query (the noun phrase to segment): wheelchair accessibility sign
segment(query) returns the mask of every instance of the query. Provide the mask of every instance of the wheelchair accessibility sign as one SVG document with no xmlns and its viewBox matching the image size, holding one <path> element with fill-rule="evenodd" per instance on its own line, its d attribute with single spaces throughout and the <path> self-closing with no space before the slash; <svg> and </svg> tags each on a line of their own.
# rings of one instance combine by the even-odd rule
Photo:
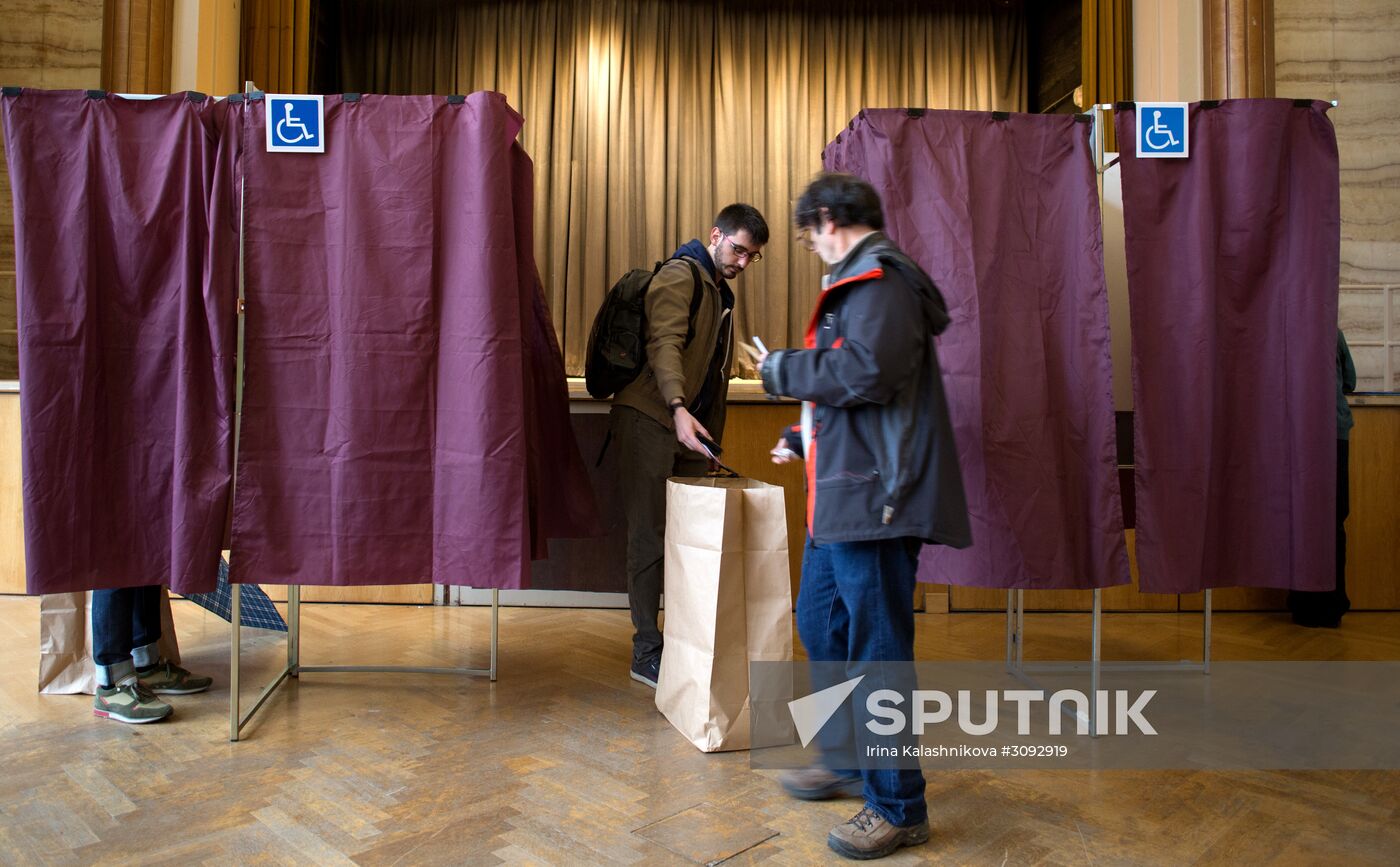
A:
<svg viewBox="0 0 1400 867">
<path fill-rule="evenodd" d="M 1185 158 L 1189 156 L 1189 137 L 1188 104 L 1183 102 L 1144 103 L 1139 101 L 1136 106 L 1137 147 L 1136 154 L 1139 158 Z"/>
<path fill-rule="evenodd" d="M 265 94 L 267 152 L 298 153 L 324 153 L 324 110 L 323 97 L 319 95 L 285 95 Z"/>
</svg>

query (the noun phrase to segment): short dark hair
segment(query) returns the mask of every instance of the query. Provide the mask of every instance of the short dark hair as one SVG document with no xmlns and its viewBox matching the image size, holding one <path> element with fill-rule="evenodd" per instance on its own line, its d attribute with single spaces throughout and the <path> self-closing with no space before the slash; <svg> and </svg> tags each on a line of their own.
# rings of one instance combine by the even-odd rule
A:
<svg viewBox="0 0 1400 867">
<path fill-rule="evenodd" d="M 816 227 L 822 219 L 822 211 L 837 227 L 866 226 L 878 230 L 884 228 L 885 222 L 879 195 L 871 184 L 853 175 L 841 173 L 821 173 L 811 182 L 798 199 L 794 213 L 794 222 L 797 228 Z"/>
<path fill-rule="evenodd" d="M 715 219 L 715 225 L 723 234 L 731 235 L 742 229 L 747 231 L 755 244 L 760 245 L 766 244 L 769 239 L 769 228 L 763 216 L 755 207 L 744 203 L 732 203 L 723 208 Z"/>
</svg>

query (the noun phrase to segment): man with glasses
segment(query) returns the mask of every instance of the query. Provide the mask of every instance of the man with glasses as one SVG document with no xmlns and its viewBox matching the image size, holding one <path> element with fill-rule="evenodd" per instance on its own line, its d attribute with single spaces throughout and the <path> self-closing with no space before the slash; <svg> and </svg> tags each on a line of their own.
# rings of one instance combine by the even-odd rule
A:
<svg viewBox="0 0 1400 867">
<path fill-rule="evenodd" d="M 647 327 L 646 363 L 636 379 L 614 397 L 610 421 L 611 436 L 618 442 L 619 487 L 628 526 L 627 563 L 629 598 L 634 629 L 631 678 L 655 689 L 663 647 L 658 618 L 663 579 L 666 479 L 672 476 L 703 476 L 709 467 L 709 454 L 699 437 L 718 443 L 723 435 L 729 374 L 732 360 L 734 294 L 728 282 L 762 257 L 761 249 L 770 237 L 767 223 L 756 208 L 736 202 L 719 211 L 706 244 L 695 238 L 681 246 L 655 274 L 644 298 Z"/>
</svg>

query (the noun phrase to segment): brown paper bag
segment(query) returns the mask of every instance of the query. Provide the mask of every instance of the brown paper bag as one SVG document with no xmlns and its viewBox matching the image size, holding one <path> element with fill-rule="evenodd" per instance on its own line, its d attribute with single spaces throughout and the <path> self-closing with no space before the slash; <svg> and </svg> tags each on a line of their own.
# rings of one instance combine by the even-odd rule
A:
<svg viewBox="0 0 1400 867">
<path fill-rule="evenodd" d="M 664 646 L 656 695 L 656 707 L 695 746 L 705 752 L 748 749 L 750 745 L 749 661 L 791 661 L 791 598 L 784 492 L 780 487 L 745 478 L 675 478 L 668 480 L 665 550 Z"/>
<path fill-rule="evenodd" d="M 44 694 L 94 694 L 96 687 L 96 673 L 92 655 L 91 592 L 42 594 L 40 604 L 40 642 L 39 691 Z M 161 657 L 178 664 L 181 659 L 167 589 L 161 588 L 161 636 L 157 645 Z"/>
</svg>

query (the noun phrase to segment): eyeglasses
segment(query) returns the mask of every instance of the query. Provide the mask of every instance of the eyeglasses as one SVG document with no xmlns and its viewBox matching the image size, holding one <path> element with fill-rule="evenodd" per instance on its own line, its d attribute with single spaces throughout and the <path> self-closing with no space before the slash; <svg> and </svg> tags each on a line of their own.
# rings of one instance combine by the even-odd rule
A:
<svg viewBox="0 0 1400 867">
<path fill-rule="evenodd" d="M 810 226 L 802 226 L 797 229 L 796 239 L 798 246 L 808 251 L 814 251 L 814 245 Z"/>
<path fill-rule="evenodd" d="M 735 244 L 727 233 L 724 237 L 730 244 L 732 250 L 739 259 L 746 259 L 751 263 L 755 263 L 762 260 L 762 253 L 758 251 L 751 251 L 744 247 Z"/>
</svg>

